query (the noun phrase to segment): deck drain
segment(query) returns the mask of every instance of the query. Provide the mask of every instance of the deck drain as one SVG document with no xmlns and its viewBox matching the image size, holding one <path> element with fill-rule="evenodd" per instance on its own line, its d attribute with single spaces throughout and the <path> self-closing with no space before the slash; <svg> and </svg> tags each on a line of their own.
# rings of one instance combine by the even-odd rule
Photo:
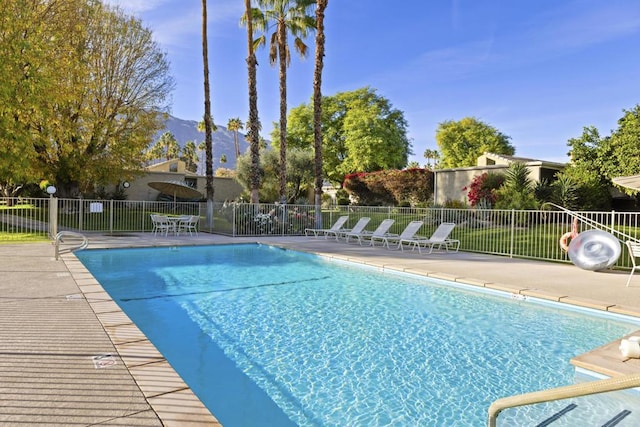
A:
<svg viewBox="0 0 640 427">
<path fill-rule="evenodd" d="M 103 354 L 94 356 L 92 358 L 94 365 L 95 369 L 102 369 L 116 364 L 116 360 L 114 356 L 112 354 L 108 353 L 107 354 Z"/>
<path fill-rule="evenodd" d="M 83 298 L 82 295 L 83 294 L 70 294 L 72 295 L 67 295 L 66 298 L 68 300 L 79 300 Z"/>
</svg>

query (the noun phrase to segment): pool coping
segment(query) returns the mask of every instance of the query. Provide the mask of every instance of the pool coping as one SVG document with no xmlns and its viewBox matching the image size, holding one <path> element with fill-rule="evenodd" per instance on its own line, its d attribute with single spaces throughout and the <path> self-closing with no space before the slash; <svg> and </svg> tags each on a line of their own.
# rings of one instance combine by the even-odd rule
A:
<svg viewBox="0 0 640 427">
<path fill-rule="evenodd" d="M 150 404 L 164 425 L 192 425 L 213 426 L 221 424 L 193 393 L 155 347 L 110 297 L 95 278 L 73 254 L 66 254 L 62 258 L 82 293 L 113 343 L 116 350 Z M 640 307 L 630 306 L 601 301 L 583 296 L 572 296 L 532 286 L 519 286 L 497 280 L 479 279 L 456 274 L 400 265 L 397 258 L 376 260 L 360 254 L 330 252 L 337 243 L 331 242 L 328 249 L 320 249 L 288 240 L 284 242 L 276 238 L 265 239 L 261 238 L 227 238 L 216 241 L 196 242 L 190 240 L 164 242 L 154 241 L 141 244 L 111 245 L 102 243 L 99 247 L 107 249 L 147 247 L 174 245 L 201 245 L 247 243 L 263 243 L 322 256 L 327 258 L 367 265 L 372 267 L 450 281 L 473 287 L 478 287 L 510 294 L 533 297 L 557 303 L 598 310 L 640 319 Z M 626 370 L 615 369 L 615 365 L 625 363 L 617 349 L 617 340 L 583 355 L 578 356 L 570 361 L 573 365 L 607 376 L 623 374 Z M 640 359 L 624 366 L 640 371 Z M 309 242 L 314 239 L 306 238 L 300 242 Z M 382 247 L 372 250 L 385 251 Z M 600 356 L 603 350 L 606 357 Z M 630 335 L 638 334 L 640 330 Z M 605 358 L 607 363 L 603 368 Z"/>
</svg>

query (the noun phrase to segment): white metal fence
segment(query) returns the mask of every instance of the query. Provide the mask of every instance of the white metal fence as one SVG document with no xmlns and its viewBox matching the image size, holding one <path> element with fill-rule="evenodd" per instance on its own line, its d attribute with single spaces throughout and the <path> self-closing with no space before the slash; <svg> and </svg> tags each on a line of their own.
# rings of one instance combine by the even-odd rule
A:
<svg viewBox="0 0 640 427">
<path fill-rule="evenodd" d="M 48 198 L 0 198 L 0 235 L 5 239 L 20 235 L 53 236 L 59 231 L 116 233 L 129 232 L 148 232 L 152 231 L 151 214 L 197 215 L 201 216 L 200 230 L 233 236 L 254 236 L 265 235 L 280 236 L 304 234 L 305 228 L 316 228 L 314 205 L 300 205 L 217 203 L 213 205 L 213 230 L 206 229 L 206 203 L 68 199 Z M 349 215 L 348 228 L 362 217 L 370 217 L 367 229 L 372 230 L 385 219 L 391 218 L 395 220 L 390 232 L 399 234 L 410 221 L 421 220 L 425 223 L 418 234 L 429 237 L 441 222 L 453 222 L 457 224 L 450 237 L 461 241 L 461 250 L 506 256 L 565 262 L 570 262 L 559 244 L 560 237 L 571 229 L 573 217 L 570 213 L 554 210 L 519 211 L 506 210 L 338 206 L 323 211 L 321 228 L 329 228 L 339 216 Z M 611 232 L 622 241 L 628 238 L 639 239 L 640 212 L 578 212 L 585 220 L 580 221 L 580 232 L 597 227 Z M 622 254 L 615 267 L 628 268 L 631 264 L 624 244 Z"/>
</svg>

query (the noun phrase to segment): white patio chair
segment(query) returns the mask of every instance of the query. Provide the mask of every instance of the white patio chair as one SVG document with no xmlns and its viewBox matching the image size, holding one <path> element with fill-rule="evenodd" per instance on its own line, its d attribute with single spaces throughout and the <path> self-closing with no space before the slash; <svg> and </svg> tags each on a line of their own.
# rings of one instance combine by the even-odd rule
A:
<svg viewBox="0 0 640 427">
<path fill-rule="evenodd" d="M 403 244 L 407 244 L 412 247 L 412 251 L 418 248 L 419 253 L 421 253 L 422 247 L 429 248 L 428 254 L 430 254 L 436 246 L 440 249 L 444 248 L 448 253 L 452 247 L 454 253 L 459 251 L 460 241 L 455 239 L 450 239 L 449 236 L 455 226 L 455 223 L 447 223 L 441 223 L 429 238 L 419 237 L 415 237 L 407 239 L 403 239 L 400 243 L 402 250 L 404 250 Z"/>
<path fill-rule="evenodd" d="M 371 245 L 375 247 L 375 241 L 381 241 L 386 249 L 391 249 L 390 245 L 393 243 L 397 245 L 394 249 L 399 249 L 401 246 L 401 241 L 412 238 L 422 226 L 425 223 L 422 221 L 411 221 L 405 228 L 400 235 L 394 234 L 387 234 L 383 236 L 376 236 L 371 238 Z"/>
<path fill-rule="evenodd" d="M 340 216 L 332 226 L 328 229 L 324 229 L 306 228 L 305 231 L 305 236 L 310 236 L 311 233 L 316 237 L 323 235 L 327 238 L 327 232 L 333 232 L 341 229 L 347 221 L 349 217 L 347 216 Z"/>
<path fill-rule="evenodd" d="M 359 233 L 349 232 L 345 234 L 345 239 L 348 244 L 351 238 L 355 238 L 361 246 L 364 241 L 368 240 L 371 247 L 373 243 L 372 237 L 382 237 L 389 233 L 388 231 L 395 221 L 394 219 L 384 219 L 379 225 L 373 232 L 365 230 Z"/>
<path fill-rule="evenodd" d="M 177 230 L 177 235 L 179 235 L 181 231 L 188 231 L 190 236 L 193 236 L 192 232 L 198 235 L 197 227 L 200 217 L 195 215 L 190 216 L 185 216 L 180 219 L 178 223 Z"/>
<path fill-rule="evenodd" d="M 151 217 L 153 225 L 153 231 L 154 237 L 156 237 L 158 232 L 163 233 L 166 237 L 170 231 L 175 231 L 175 224 L 170 221 L 166 216 L 152 214 Z"/>
<path fill-rule="evenodd" d="M 640 258 L 640 242 L 629 240 L 625 242 L 627 247 L 629 251 L 629 255 L 631 259 L 632 267 L 631 271 L 626 284 L 627 288 L 629 286 L 635 270 L 637 266 L 636 263 L 636 258 Z"/>
</svg>

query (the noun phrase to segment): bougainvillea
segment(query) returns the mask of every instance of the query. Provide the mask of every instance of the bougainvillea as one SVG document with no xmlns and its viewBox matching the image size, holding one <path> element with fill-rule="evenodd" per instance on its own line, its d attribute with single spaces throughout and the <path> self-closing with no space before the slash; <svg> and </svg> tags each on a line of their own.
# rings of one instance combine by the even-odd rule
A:
<svg viewBox="0 0 640 427">
<path fill-rule="evenodd" d="M 489 207 L 494 205 L 497 199 L 497 194 L 496 190 L 501 187 L 504 181 L 504 176 L 500 174 L 484 172 L 484 173 L 473 178 L 473 179 L 469 186 L 463 188 L 463 191 L 467 191 L 467 196 L 470 204 L 473 208 L 479 204 L 488 204 Z"/>
</svg>

